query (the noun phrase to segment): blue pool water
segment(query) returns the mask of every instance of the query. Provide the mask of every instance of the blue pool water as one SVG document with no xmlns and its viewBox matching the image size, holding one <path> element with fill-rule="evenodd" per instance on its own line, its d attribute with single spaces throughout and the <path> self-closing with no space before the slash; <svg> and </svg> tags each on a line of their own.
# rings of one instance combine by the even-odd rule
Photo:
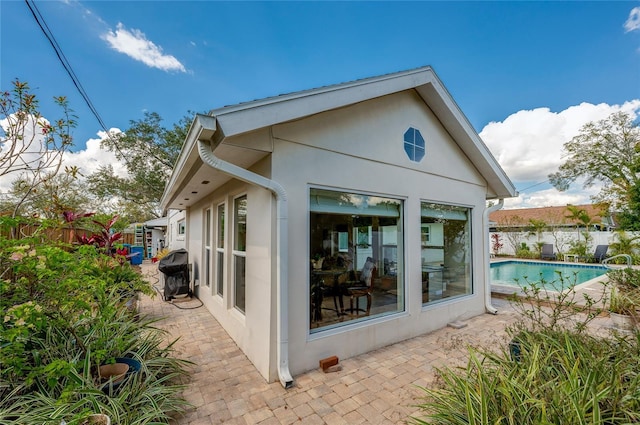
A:
<svg viewBox="0 0 640 425">
<path fill-rule="evenodd" d="M 501 262 L 492 263 L 490 267 L 490 278 L 492 284 L 506 285 L 516 287 L 544 281 L 546 289 L 554 289 L 554 286 L 560 286 L 560 272 L 566 284 L 577 285 L 598 277 L 604 275 L 608 270 L 605 266 L 597 265 L 565 264 L 553 263 L 543 263 L 519 261 L 505 261 Z"/>
</svg>

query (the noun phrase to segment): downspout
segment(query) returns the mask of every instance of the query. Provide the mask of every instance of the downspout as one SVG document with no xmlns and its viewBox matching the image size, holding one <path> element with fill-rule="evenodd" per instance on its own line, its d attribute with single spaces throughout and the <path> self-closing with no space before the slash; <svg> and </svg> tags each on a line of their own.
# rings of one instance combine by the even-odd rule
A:
<svg viewBox="0 0 640 425">
<path fill-rule="evenodd" d="M 490 248 L 489 225 L 489 214 L 502 208 L 504 204 L 504 199 L 499 199 L 499 203 L 485 209 L 483 216 L 484 231 L 486 239 L 484 254 L 485 256 L 485 265 L 484 269 L 485 273 L 485 307 L 487 312 L 495 315 L 499 312 L 491 303 L 491 291 L 490 268 Z"/>
<path fill-rule="evenodd" d="M 202 140 L 198 137 L 198 149 L 199 155 L 203 162 L 213 168 L 244 182 L 264 188 L 272 192 L 276 199 L 277 235 L 276 249 L 277 251 L 276 264 L 277 296 L 276 308 L 277 320 L 277 350 L 278 372 L 279 379 L 283 387 L 287 389 L 293 387 L 293 379 L 289 371 L 288 348 L 288 235 L 287 212 L 287 196 L 283 187 L 278 183 L 269 179 L 216 157 L 212 151 L 208 140 Z"/>
</svg>

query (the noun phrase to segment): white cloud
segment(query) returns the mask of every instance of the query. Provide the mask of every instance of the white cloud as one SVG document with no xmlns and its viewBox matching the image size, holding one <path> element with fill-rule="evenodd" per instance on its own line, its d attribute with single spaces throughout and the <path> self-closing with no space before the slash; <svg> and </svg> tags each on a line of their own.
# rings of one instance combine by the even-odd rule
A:
<svg viewBox="0 0 640 425">
<path fill-rule="evenodd" d="M 85 177 L 97 171 L 102 166 L 112 165 L 115 175 L 120 175 L 127 176 L 126 166 L 117 160 L 114 153 L 105 149 L 101 148 L 100 144 L 102 140 L 106 139 L 107 135 L 103 130 L 97 133 L 98 138 L 90 139 L 86 141 L 86 149 L 75 152 L 66 152 L 63 157 L 63 166 L 72 167 L 74 166 L 78 168 L 80 173 Z M 117 134 L 121 132 L 119 129 L 113 128 L 108 132 L 111 134 Z"/>
<path fill-rule="evenodd" d="M 79 180 L 95 172 L 102 166 L 112 165 L 115 175 L 122 175 L 126 177 L 127 173 L 125 165 L 118 161 L 113 153 L 100 147 L 100 141 L 106 138 L 106 133 L 102 131 L 97 133 L 98 138 L 90 139 L 86 142 L 86 149 L 75 152 L 64 152 L 62 159 L 62 168 L 60 172 L 63 172 L 64 167 L 77 167 L 80 173 Z M 13 181 L 18 177 L 19 173 L 11 173 L 0 177 L 0 194 L 7 193 L 10 188 Z M 115 134 L 120 133 L 120 129 L 112 128 L 109 133 Z M 40 142 L 37 147 L 33 147 L 33 152 L 37 152 Z M 35 157 L 35 153 L 31 154 Z"/>
<path fill-rule="evenodd" d="M 557 171 L 558 166 L 563 162 L 562 153 L 563 145 L 577 135 L 582 126 L 591 121 L 598 121 L 606 118 L 611 114 L 621 110 L 634 114 L 640 109 L 640 100 L 636 100 L 620 105 L 594 104 L 585 103 L 570 107 L 558 113 L 553 112 L 546 108 L 519 111 L 511 115 L 501 122 L 491 122 L 482 129 L 480 135 L 510 178 L 514 181 L 545 181 L 550 173 Z"/>
<path fill-rule="evenodd" d="M 627 20 L 624 24 L 625 32 L 635 31 L 640 29 L 640 7 L 634 7 L 631 11 Z"/>
<path fill-rule="evenodd" d="M 0 167 L 0 194 L 8 192 L 11 188 L 12 182 L 18 178 L 26 169 L 35 167 L 37 163 L 42 159 L 46 152 L 45 139 L 42 132 L 44 126 L 51 124 L 46 118 L 42 117 L 36 120 L 33 115 L 28 115 L 24 121 L 17 120 L 15 113 L 1 120 L 0 125 L 2 129 L 0 143 L 0 159 L 2 159 L 2 167 Z M 17 126 L 23 130 L 17 130 L 17 134 L 21 134 L 21 143 L 10 137 L 6 138 L 7 131 L 16 131 Z"/>
<path fill-rule="evenodd" d="M 555 172 L 563 162 L 563 145 L 574 137 L 587 122 L 603 120 L 616 111 L 624 111 L 636 116 L 640 110 L 640 100 L 633 100 L 620 105 L 582 103 L 557 113 L 545 108 L 518 111 L 501 122 L 491 122 L 485 126 L 480 135 L 504 170 L 517 187 L 519 182 L 545 182 L 549 174 Z M 590 196 L 599 192 L 599 187 L 594 187 L 584 190 L 580 184 L 576 183 L 567 192 L 560 192 L 553 188 L 527 192 L 514 199 L 505 200 L 505 207 L 530 207 L 591 203 Z"/>
<path fill-rule="evenodd" d="M 144 33 L 137 29 L 127 30 L 122 23 L 118 23 L 116 31 L 114 32 L 110 30 L 105 34 L 102 37 L 113 49 L 126 55 L 151 67 L 157 68 L 166 71 L 173 71 L 186 72 L 185 67 L 174 56 L 164 54 L 161 47 L 157 46 L 151 41 L 147 39 Z"/>
<path fill-rule="evenodd" d="M 518 197 L 514 198 L 505 199 L 505 209 L 542 207 L 551 206 L 558 206 L 570 204 L 579 205 L 592 203 L 591 196 L 599 193 L 599 186 L 594 185 L 587 190 L 577 189 L 564 192 L 560 192 L 554 188 L 545 189 L 533 192 L 520 193 Z"/>
</svg>

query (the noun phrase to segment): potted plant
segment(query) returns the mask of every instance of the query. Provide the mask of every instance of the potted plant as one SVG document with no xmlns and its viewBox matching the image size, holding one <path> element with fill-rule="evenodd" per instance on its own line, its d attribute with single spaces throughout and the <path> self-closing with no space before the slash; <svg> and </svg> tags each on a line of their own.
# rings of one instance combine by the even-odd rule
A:
<svg viewBox="0 0 640 425">
<path fill-rule="evenodd" d="M 311 260 L 313 268 L 317 270 L 318 270 L 322 269 L 324 258 L 321 254 L 318 253 L 314 255 L 314 256 Z"/>
<path fill-rule="evenodd" d="M 611 291 L 609 305 L 609 310 L 610 316 L 616 328 L 626 330 L 630 330 L 636 328 L 640 317 L 640 270 L 628 268 L 618 269 L 608 272 L 609 282 L 611 285 Z"/>
<path fill-rule="evenodd" d="M 612 288 L 610 299 L 609 313 L 615 328 L 623 330 L 631 330 L 635 328 L 637 324 L 638 306 L 638 296 L 637 294 L 621 291 L 616 288 Z"/>
<path fill-rule="evenodd" d="M 84 422 L 82 422 L 82 425 L 111 425 L 111 421 L 109 416 L 105 414 L 90 414 Z"/>
</svg>

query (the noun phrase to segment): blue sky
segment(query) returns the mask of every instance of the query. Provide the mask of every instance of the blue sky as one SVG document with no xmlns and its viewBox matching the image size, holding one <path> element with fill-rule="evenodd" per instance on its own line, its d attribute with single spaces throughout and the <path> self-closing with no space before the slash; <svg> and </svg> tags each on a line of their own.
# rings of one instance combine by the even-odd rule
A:
<svg viewBox="0 0 640 425">
<path fill-rule="evenodd" d="M 600 119 L 621 108 L 635 114 L 640 113 L 640 1 L 448 2 L 237 2 L 196 1 L 34 1 L 106 126 L 126 130 L 131 120 L 142 119 L 144 111 L 160 113 L 167 128 L 190 111 L 203 112 L 225 105 L 424 66 L 431 65 L 461 108 L 520 190 L 524 189 L 522 198 L 511 202 L 512 206 L 536 206 L 588 202 L 588 193 L 577 187 L 562 195 L 542 182 L 559 163 L 560 147 L 587 121 Z M 75 133 L 76 162 L 83 156 L 85 165 L 108 157 L 86 142 L 99 139 L 100 124 L 89 111 L 24 2 L 3 0 L 0 4 L 0 84 L 5 91 L 16 78 L 28 82 L 40 99 L 44 116 L 57 116 L 50 99 L 58 94 L 67 96 L 80 121 Z"/>
</svg>

